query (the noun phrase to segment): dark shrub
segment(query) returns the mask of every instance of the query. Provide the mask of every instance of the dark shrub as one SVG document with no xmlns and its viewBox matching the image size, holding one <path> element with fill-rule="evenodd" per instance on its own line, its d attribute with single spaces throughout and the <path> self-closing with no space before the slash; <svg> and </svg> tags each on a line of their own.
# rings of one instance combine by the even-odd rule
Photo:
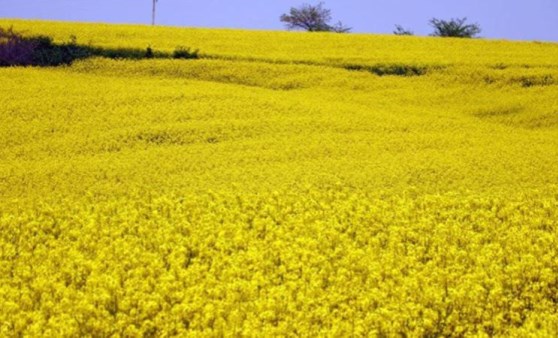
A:
<svg viewBox="0 0 558 338">
<path fill-rule="evenodd" d="M 34 53 L 37 46 L 37 42 L 32 40 L 26 39 L 15 33 L 12 28 L 7 29 L 0 28 L 0 66 L 24 65 L 24 66 L 33 64 Z"/>
<path fill-rule="evenodd" d="M 154 57 L 154 53 L 151 47 L 149 45 L 146 50 L 145 57 L 146 58 L 152 58 Z"/>
<path fill-rule="evenodd" d="M 127 59 L 138 60 L 146 58 L 147 50 L 136 48 L 138 49 L 130 48 L 103 48 L 97 47 L 92 49 L 92 54 L 95 56 L 99 56 L 114 59 Z"/>
<path fill-rule="evenodd" d="M 79 45 L 75 36 L 72 36 L 68 43 L 56 44 L 49 36 L 39 36 L 25 37 L 18 33 L 14 32 L 12 28 L 4 29 L 0 27 L 0 67 L 13 66 L 48 66 L 69 65 L 75 60 L 95 56 L 117 59 L 136 59 L 167 58 L 172 57 L 176 59 L 199 59 L 199 50 L 192 50 L 189 48 L 179 47 L 172 53 L 155 51 L 149 46 L 145 49 L 123 48 L 107 48 Z"/>
<path fill-rule="evenodd" d="M 403 36 L 410 36 L 414 35 L 414 32 L 408 29 L 407 29 L 400 25 L 395 25 L 396 29 L 393 32 L 393 34 Z"/>
<path fill-rule="evenodd" d="M 14 32 L 12 28 L 7 30 L 0 28 L 0 66 L 28 66 L 32 65 L 41 66 L 55 66 L 65 64 L 70 64 L 73 60 L 87 57 L 91 55 L 88 48 L 77 45 L 75 36 L 71 38 L 70 42 L 59 45 L 54 44 L 51 38 L 46 36 L 24 37 L 19 34 Z"/>
<path fill-rule="evenodd" d="M 367 66 L 369 65 L 357 65 L 353 64 L 351 65 L 345 65 L 344 68 L 348 70 L 359 71 L 366 71 L 370 72 L 379 76 L 419 76 L 424 75 L 428 72 L 428 67 L 424 66 L 417 65 L 395 64 L 382 64 Z"/>
<path fill-rule="evenodd" d="M 195 59 L 199 58 L 199 50 L 192 50 L 189 48 L 181 47 L 177 47 L 173 53 L 173 58 L 178 59 Z"/>
</svg>

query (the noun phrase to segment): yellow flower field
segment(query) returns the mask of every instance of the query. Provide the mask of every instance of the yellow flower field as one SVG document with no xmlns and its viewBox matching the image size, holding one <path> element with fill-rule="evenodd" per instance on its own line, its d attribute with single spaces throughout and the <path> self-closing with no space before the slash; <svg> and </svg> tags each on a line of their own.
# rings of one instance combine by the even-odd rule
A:
<svg viewBox="0 0 558 338">
<path fill-rule="evenodd" d="M 86 24 L 1 19 L 0 27 L 13 27 L 27 35 L 45 34 L 62 43 L 75 36 L 78 42 L 98 47 L 146 49 L 171 52 L 179 45 L 200 49 L 200 60 L 149 59 L 143 60 L 83 59 L 69 66 L 45 68 L 0 68 L 0 336 L 91 337 L 214 336 L 557 336 L 558 328 L 558 44 L 544 43 L 316 33 L 301 33 Z M 419 69 L 421 74 L 378 74 L 377 69 Z"/>
</svg>

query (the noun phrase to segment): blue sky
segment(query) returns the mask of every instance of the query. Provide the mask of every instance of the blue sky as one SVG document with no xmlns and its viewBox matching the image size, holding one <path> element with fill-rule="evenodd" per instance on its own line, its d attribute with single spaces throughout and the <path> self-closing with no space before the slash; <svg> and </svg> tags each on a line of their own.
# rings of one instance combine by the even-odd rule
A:
<svg viewBox="0 0 558 338">
<path fill-rule="evenodd" d="M 395 24 L 399 24 L 414 31 L 418 35 L 428 35 L 431 31 L 427 21 L 433 17 L 445 19 L 455 17 L 468 17 L 470 22 L 479 23 L 483 30 L 481 36 L 489 38 L 520 40 L 558 41 L 558 0 L 463 0 L 459 1 L 445 0 L 329 0 L 324 2 L 327 8 L 331 9 L 335 20 L 340 20 L 358 33 L 392 33 Z M 201 1 L 179 0 L 159 0 L 158 7 L 157 24 L 168 25 L 198 27 L 219 27 L 280 30 L 285 29 L 278 18 L 291 7 L 306 3 L 315 4 L 319 1 L 305 0 L 298 1 L 294 0 L 207 0 Z M 149 24 L 151 19 L 151 0 L 0 0 L 0 18 L 27 18 L 76 21 Z"/>
</svg>

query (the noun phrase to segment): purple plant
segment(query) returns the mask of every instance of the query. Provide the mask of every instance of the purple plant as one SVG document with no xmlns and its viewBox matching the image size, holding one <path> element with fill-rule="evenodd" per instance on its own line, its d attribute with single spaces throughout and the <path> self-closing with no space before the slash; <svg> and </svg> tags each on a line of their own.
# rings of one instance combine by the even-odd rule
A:
<svg viewBox="0 0 558 338">
<path fill-rule="evenodd" d="M 34 54 L 37 47 L 37 41 L 30 39 L 26 39 L 13 31 L 13 28 L 5 29 L 0 27 L 0 66 L 25 66 L 32 65 L 34 60 Z"/>
</svg>

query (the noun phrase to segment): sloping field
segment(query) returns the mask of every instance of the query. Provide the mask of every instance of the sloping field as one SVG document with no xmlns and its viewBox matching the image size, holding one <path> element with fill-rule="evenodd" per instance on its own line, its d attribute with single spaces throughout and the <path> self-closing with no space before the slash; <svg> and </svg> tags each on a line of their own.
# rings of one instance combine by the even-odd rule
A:
<svg viewBox="0 0 558 338">
<path fill-rule="evenodd" d="M 201 60 L 142 60 L 84 59 L 70 66 L 46 68 L 0 68 L 0 336 L 258 336 L 557 336 L 558 327 L 558 44 L 384 36 L 196 29 L 0 20 L 0 25 L 31 35 L 45 34 L 62 43 L 74 35 L 80 43 L 107 48 L 132 48 L 171 52 L 178 46 L 200 48 Z"/>
</svg>

